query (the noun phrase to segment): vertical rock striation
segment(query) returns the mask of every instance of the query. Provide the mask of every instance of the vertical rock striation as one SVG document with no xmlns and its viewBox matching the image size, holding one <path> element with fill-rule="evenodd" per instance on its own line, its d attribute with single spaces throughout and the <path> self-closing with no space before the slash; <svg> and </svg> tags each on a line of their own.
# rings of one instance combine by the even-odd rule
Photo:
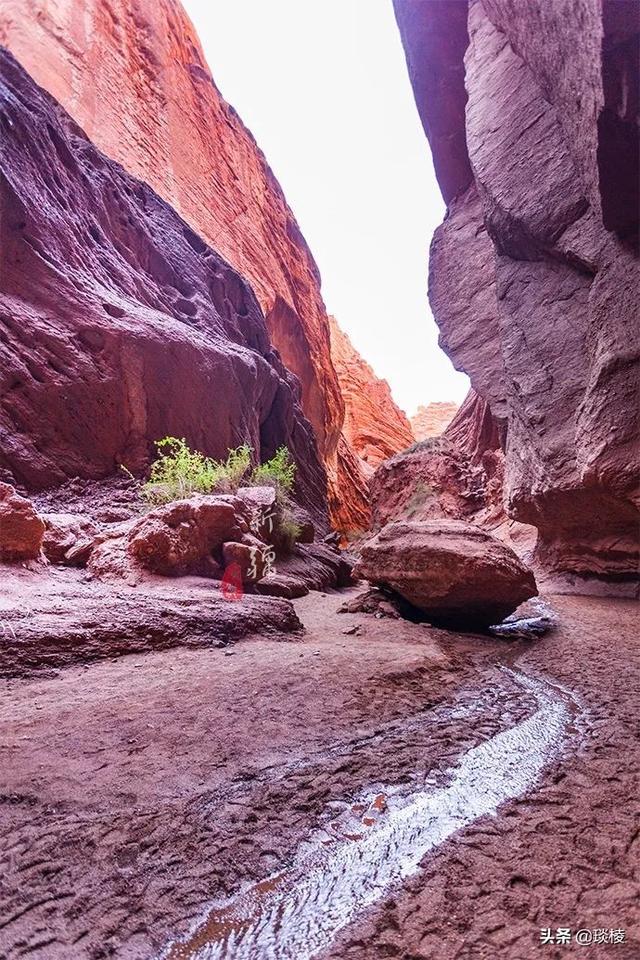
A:
<svg viewBox="0 0 640 960">
<path fill-rule="evenodd" d="M 639 7 L 624 0 L 531 0 L 473 0 L 466 2 L 394 0 L 418 108 L 433 151 L 436 173 L 448 206 L 447 217 L 433 238 L 430 266 L 430 299 L 445 351 L 470 376 L 474 390 L 487 405 L 505 453 L 505 496 L 509 515 L 539 528 L 538 558 L 551 569 L 573 576 L 577 585 L 594 576 L 613 582 L 637 579 L 638 511 L 638 410 L 640 395 L 638 316 L 638 77 Z M 458 414 L 456 431 L 465 433 Z"/>
<path fill-rule="evenodd" d="M 458 404 L 452 401 L 432 402 L 425 406 L 420 404 L 415 415 L 410 418 L 410 424 L 416 441 L 421 441 L 425 439 L 443 434 L 446 429 L 454 418 L 458 410 Z"/>
<path fill-rule="evenodd" d="M 344 433 L 348 442 L 363 463 L 365 473 L 368 477 L 382 462 L 413 443 L 414 436 L 405 413 L 397 407 L 392 397 L 388 383 L 378 378 L 370 367 L 355 350 L 349 338 L 339 327 L 334 318 L 330 318 L 332 360 L 337 373 L 345 405 Z"/>
<path fill-rule="evenodd" d="M 298 495 L 321 521 L 326 515 L 326 477 L 312 429 L 299 406 L 299 385 L 271 345 L 262 311 L 249 284 L 151 189 L 99 152 L 55 101 L 39 87 L 10 54 L 0 46 L 0 437 L 0 473 L 32 489 L 43 489 L 72 477 L 101 478 L 115 472 L 120 463 L 133 470 L 144 468 L 152 451 L 152 441 L 168 434 L 187 438 L 189 443 L 217 458 L 244 441 L 264 460 L 281 444 L 288 444 L 298 464 Z"/>
<path fill-rule="evenodd" d="M 51 92 L 101 150 L 148 184 L 177 211 L 203 240 L 217 250 L 250 282 L 265 313 L 269 334 L 284 363 L 300 380 L 302 409 L 311 422 L 330 478 L 330 501 L 335 522 L 343 528 L 356 525 L 354 513 L 367 513 L 366 486 L 342 432 L 344 405 L 337 376 L 332 364 L 328 319 L 321 295 L 319 272 L 280 187 L 253 138 L 231 106 L 226 103 L 215 86 L 192 24 L 177 0 L 75 0 L 59 5 L 40 0 L 5 0 L 0 11 L 0 42 L 7 46 L 41 86 Z"/>
</svg>

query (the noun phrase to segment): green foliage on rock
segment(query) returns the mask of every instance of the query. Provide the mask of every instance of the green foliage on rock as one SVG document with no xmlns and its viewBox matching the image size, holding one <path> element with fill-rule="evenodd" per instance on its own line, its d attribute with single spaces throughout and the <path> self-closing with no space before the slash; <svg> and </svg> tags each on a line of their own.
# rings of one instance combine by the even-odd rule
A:
<svg viewBox="0 0 640 960">
<path fill-rule="evenodd" d="M 279 500 L 283 502 L 287 500 L 293 488 L 295 478 L 296 464 L 291 459 L 287 446 L 281 446 L 270 460 L 256 467 L 251 476 L 251 485 L 260 486 L 270 486 L 274 487 Z"/>
<path fill-rule="evenodd" d="M 159 456 L 152 466 L 149 479 L 142 487 L 142 496 L 153 504 L 160 504 L 186 498 L 195 493 L 223 493 L 234 492 L 242 483 L 251 466 L 251 448 L 244 444 L 230 451 L 224 461 L 217 461 L 189 448 L 184 438 L 166 437 L 156 442 Z"/>
<path fill-rule="evenodd" d="M 186 498 L 193 494 L 234 493 L 242 486 L 268 486 L 274 488 L 280 509 L 278 524 L 278 534 L 285 549 L 292 550 L 301 534 L 301 528 L 295 519 L 291 507 L 291 496 L 295 479 L 296 466 L 286 446 L 281 446 L 270 460 L 251 469 L 251 447 L 243 445 L 229 451 L 225 460 L 215 460 L 189 448 L 184 438 L 166 437 L 156 442 L 159 456 L 151 468 L 149 480 L 142 485 L 141 493 L 150 504 L 159 505 Z"/>
<path fill-rule="evenodd" d="M 291 552 L 294 548 L 301 535 L 302 528 L 288 508 L 284 506 L 281 518 L 278 522 L 278 532 L 282 547 L 287 552 Z"/>
</svg>

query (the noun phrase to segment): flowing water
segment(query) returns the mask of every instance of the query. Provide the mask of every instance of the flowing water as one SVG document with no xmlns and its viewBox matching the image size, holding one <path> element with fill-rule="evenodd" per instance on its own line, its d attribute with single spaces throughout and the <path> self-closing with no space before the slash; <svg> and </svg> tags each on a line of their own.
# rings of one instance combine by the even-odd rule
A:
<svg viewBox="0 0 640 960">
<path fill-rule="evenodd" d="M 162 955 L 165 960 L 307 960 L 329 946 L 337 933 L 387 892 L 392 885 L 416 873 L 425 854 L 460 829 L 483 816 L 495 814 L 501 803 L 517 798 L 533 788 L 547 764 L 558 757 L 573 729 L 575 704 L 567 692 L 514 670 L 502 668 L 505 674 L 536 701 L 533 715 L 464 753 L 445 785 L 402 795 L 398 790 L 380 791 L 367 803 L 353 805 L 332 827 L 301 847 L 291 866 L 239 892 L 233 899 L 212 905 L 206 917 L 189 937 L 170 945 Z"/>
</svg>

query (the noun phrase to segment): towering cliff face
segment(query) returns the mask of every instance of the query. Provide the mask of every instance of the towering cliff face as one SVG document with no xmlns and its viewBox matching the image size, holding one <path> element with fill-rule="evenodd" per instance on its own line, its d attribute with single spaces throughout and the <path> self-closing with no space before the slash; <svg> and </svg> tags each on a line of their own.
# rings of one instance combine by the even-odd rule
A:
<svg viewBox="0 0 640 960">
<path fill-rule="evenodd" d="M 115 472 L 120 463 L 135 471 L 147 464 L 154 439 L 174 434 L 217 458 L 245 441 L 264 459 L 283 443 L 289 446 L 299 466 L 297 481 L 300 498 L 321 519 L 326 513 L 326 479 L 311 426 L 299 409 L 299 386 L 271 345 L 262 311 L 248 283 L 148 187 L 99 152 L 58 104 L 37 85 L 7 51 L 0 47 L 0 431 L 0 476 L 37 490 L 74 477 L 100 478 Z"/>
<path fill-rule="evenodd" d="M 369 476 L 385 460 L 414 442 L 411 426 L 404 412 L 398 408 L 393 399 L 387 382 L 378 378 L 370 367 L 358 354 L 347 335 L 339 328 L 334 318 L 330 318 L 332 360 L 337 373 L 341 390 L 345 403 L 344 433 L 347 440 L 362 462 L 365 472 Z"/>
<path fill-rule="evenodd" d="M 465 2 L 396 0 L 395 6 L 420 115 L 431 144 L 437 176 L 448 205 L 448 216 L 433 238 L 430 266 L 430 298 L 445 350 L 470 377 L 475 390 L 488 404 L 506 454 L 505 494 L 510 515 L 539 529 L 539 556 L 549 567 L 572 574 L 622 580 L 637 576 L 638 486 L 637 414 L 640 382 L 638 362 L 637 154 L 638 144 L 638 5 L 624 0 L 559 0 L 555 3 L 484 0 Z"/>
<path fill-rule="evenodd" d="M 415 439 L 419 441 L 442 434 L 456 415 L 459 406 L 454 402 L 448 400 L 443 402 L 432 402 L 425 406 L 421 405 L 414 416 L 410 418 L 410 423 Z"/>
<path fill-rule="evenodd" d="M 331 480 L 330 500 L 335 521 L 342 528 L 354 525 L 353 510 L 366 512 L 363 479 L 341 433 L 345 409 L 331 358 L 328 321 L 321 295 L 319 273 L 281 190 L 251 134 L 216 90 L 193 27 L 177 0 L 78 0 L 56 5 L 43 0 L 5 0 L 0 11 L 0 42 L 8 46 L 33 77 L 63 105 L 101 150 L 154 188 L 196 231 L 250 281 L 264 311 L 269 333 L 285 364 L 300 379 L 302 408 L 313 426 Z"/>
</svg>

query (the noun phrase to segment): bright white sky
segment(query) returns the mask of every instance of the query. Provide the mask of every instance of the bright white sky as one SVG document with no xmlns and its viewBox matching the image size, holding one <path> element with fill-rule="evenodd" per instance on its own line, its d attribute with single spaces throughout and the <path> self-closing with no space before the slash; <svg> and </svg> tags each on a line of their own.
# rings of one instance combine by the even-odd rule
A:
<svg viewBox="0 0 640 960">
<path fill-rule="evenodd" d="M 430 237 L 444 215 L 444 207 L 433 171 L 430 153 L 414 102 L 391 0 L 182 0 L 202 42 L 216 84 L 252 132 L 277 177 L 321 271 L 323 299 L 364 358 L 389 382 L 396 402 L 411 415 L 419 404 L 437 400 L 463 400 L 469 382 L 437 347 L 437 330 L 427 303 L 427 260 Z"/>
</svg>

